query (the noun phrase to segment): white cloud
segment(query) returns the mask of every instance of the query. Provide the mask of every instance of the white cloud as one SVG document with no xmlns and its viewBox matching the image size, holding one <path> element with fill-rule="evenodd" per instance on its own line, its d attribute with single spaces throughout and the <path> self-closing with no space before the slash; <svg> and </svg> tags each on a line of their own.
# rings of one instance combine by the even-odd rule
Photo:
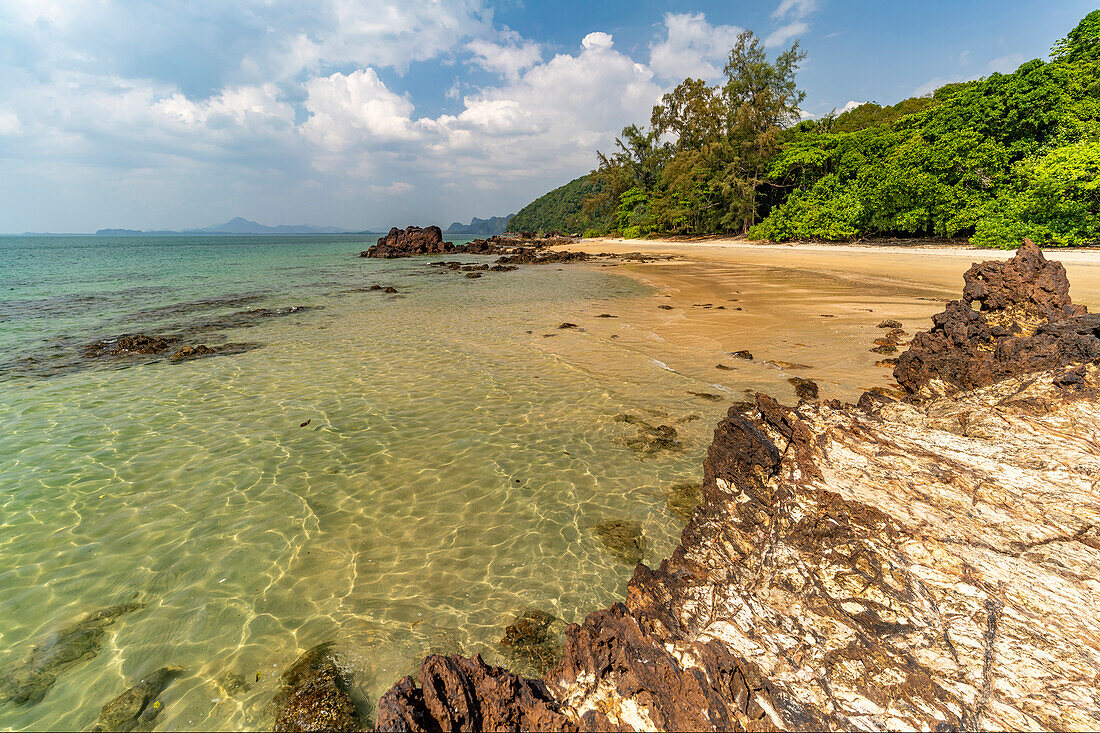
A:
<svg viewBox="0 0 1100 733">
<path fill-rule="evenodd" d="M 781 21 L 787 18 L 802 19 L 817 9 L 817 0 L 782 0 L 771 15 L 774 20 Z"/>
<path fill-rule="evenodd" d="M 785 45 L 790 41 L 800 36 L 808 31 L 809 25 L 804 22 L 800 21 L 787 24 L 780 27 L 767 36 L 764 40 L 765 47 L 772 48 Z"/>
<path fill-rule="evenodd" d="M 410 119 L 414 106 L 409 99 L 391 92 L 379 78 L 374 69 L 369 68 L 348 74 L 336 73 L 326 77 L 313 79 L 304 84 L 308 96 L 304 105 L 310 114 L 309 119 L 301 125 L 301 132 L 306 139 L 330 152 L 340 152 L 359 145 L 410 139 L 417 136 Z"/>
<path fill-rule="evenodd" d="M 650 67 L 662 78 L 678 81 L 690 77 L 714 80 L 721 75 L 725 60 L 742 29 L 736 26 L 724 25 L 713 26 L 708 23 L 703 13 L 689 13 L 679 14 L 669 13 L 664 16 L 666 32 L 664 39 L 650 47 Z"/>
<path fill-rule="evenodd" d="M 474 54 L 471 62 L 486 70 L 512 79 L 516 78 L 521 71 L 534 65 L 542 60 L 542 50 L 539 44 L 524 40 L 516 33 L 509 31 L 502 34 L 501 44 L 482 39 L 475 39 L 467 44 L 466 48 Z"/>
<path fill-rule="evenodd" d="M 849 100 L 839 111 L 839 113 L 843 113 L 857 108 L 866 103 L 853 100 Z"/>
</svg>

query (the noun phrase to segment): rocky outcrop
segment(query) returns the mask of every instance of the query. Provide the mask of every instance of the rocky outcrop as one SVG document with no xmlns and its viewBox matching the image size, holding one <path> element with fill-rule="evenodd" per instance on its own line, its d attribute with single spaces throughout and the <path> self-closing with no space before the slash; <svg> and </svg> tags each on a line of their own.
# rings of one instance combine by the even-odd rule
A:
<svg viewBox="0 0 1100 733">
<path fill-rule="evenodd" d="M 1088 350 L 1051 351 L 1058 366 L 1002 379 L 970 391 L 952 375 L 983 372 L 928 370 L 954 394 L 897 401 L 868 393 L 858 407 L 830 401 L 785 407 L 765 395 L 733 407 L 717 427 L 705 461 L 702 497 L 674 554 L 656 569 L 637 564 L 624 601 L 567 628 L 564 658 L 541 680 L 526 680 L 462 657 L 431 657 L 422 665 L 419 683 L 407 677 L 384 697 L 377 726 L 382 730 L 477 730 L 500 722 L 502 728 L 603 730 L 1096 729 L 1100 723 L 1100 452 L 1100 365 L 1079 362 Z M 1058 268 L 1027 246 L 1012 262 L 977 265 L 968 272 L 967 300 L 990 306 L 979 314 L 993 339 L 1031 339 L 1035 334 L 1083 332 L 1058 326 L 1087 316 L 1070 303 Z M 988 344 L 934 330 L 931 337 L 914 339 L 912 350 L 925 355 L 933 344 L 941 364 L 965 365 L 983 358 Z M 998 318 L 1009 311 L 1020 332 Z M 489 717 L 455 711 L 492 710 Z"/>
<path fill-rule="evenodd" d="M 986 386 L 1007 377 L 1100 358 L 1100 315 L 1088 315 L 1085 306 L 1073 305 L 1064 266 L 1047 260 L 1035 244 L 1026 239 L 1015 256 L 1006 262 L 987 262 L 974 265 L 965 273 L 963 299 L 949 302 L 944 312 L 933 317 L 933 329 L 915 336 L 908 351 L 900 356 L 894 370 L 895 378 L 910 394 L 928 396 L 943 395 L 955 390 Z"/>
<path fill-rule="evenodd" d="M 376 244 L 365 251 L 360 253 L 360 257 L 377 258 L 397 258 L 417 255 L 451 253 L 455 251 L 453 243 L 444 241 L 441 229 L 435 225 L 424 228 L 410 225 L 403 230 L 393 227 L 386 236 L 379 238 Z"/>
<path fill-rule="evenodd" d="M 478 655 L 472 659 L 431 655 L 422 662 L 417 680 L 406 676 L 382 697 L 378 708 L 377 729 L 395 731 L 577 731 L 576 724 L 561 713 L 559 705 L 542 681 L 518 677 L 499 667 L 489 667 Z"/>
</svg>

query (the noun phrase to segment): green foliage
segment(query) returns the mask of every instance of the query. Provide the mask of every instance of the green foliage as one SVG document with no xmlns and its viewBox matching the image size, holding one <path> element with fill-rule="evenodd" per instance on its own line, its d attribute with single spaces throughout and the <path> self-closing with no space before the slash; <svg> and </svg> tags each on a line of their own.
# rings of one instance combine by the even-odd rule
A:
<svg viewBox="0 0 1100 733">
<path fill-rule="evenodd" d="M 797 43 L 770 61 L 755 34 L 743 32 L 729 55 L 723 84 L 711 86 L 698 79 L 685 79 L 654 106 L 648 131 L 632 125 L 624 129 L 611 156 L 600 154 L 598 170 L 540 199 L 514 218 L 511 228 L 587 230 L 592 233 L 629 232 L 635 236 L 653 232 L 697 234 L 747 231 L 752 238 L 845 240 L 880 235 L 964 237 L 981 246 L 1014 247 L 1026 236 L 1045 246 L 1100 244 L 1100 10 L 1092 12 L 1052 48 L 1051 61 L 1029 60 L 1012 73 L 942 86 L 932 94 L 884 106 L 869 102 L 842 113 L 799 122 L 798 106 L 804 98 L 794 79 L 802 57 Z"/>
<path fill-rule="evenodd" d="M 587 197 L 598 192 L 599 184 L 591 175 L 584 175 L 544 195 L 521 209 L 509 223 L 508 230 L 514 232 L 526 231 L 546 233 L 553 231 L 560 231 L 570 233 L 587 230 L 604 231 L 606 226 L 596 219 L 585 213 L 583 204 Z"/>
</svg>

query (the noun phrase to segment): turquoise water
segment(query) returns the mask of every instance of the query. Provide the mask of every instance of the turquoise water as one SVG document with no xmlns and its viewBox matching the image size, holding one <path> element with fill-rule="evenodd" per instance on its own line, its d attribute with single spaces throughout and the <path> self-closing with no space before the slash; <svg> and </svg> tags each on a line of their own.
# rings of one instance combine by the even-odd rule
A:
<svg viewBox="0 0 1100 733">
<path fill-rule="evenodd" d="M 186 672 L 163 693 L 159 729 L 253 729 L 271 725 L 265 706 L 278 687 L 278 675 L 304 648 L 334 638 L 351 666 L 364 710 L 430 651 L 481 653 L 491 663 L 510 664 L 498 642 L 507 623 L 526 608 L 537 606 L 569 623 L 620 598 L 632 571 L 602 548 L 589 527 L 607 518 L 638 521 L 646 536 L 645 560 L 655 564 L 673 549 L 683 523 L 665 506 L 669 486 L 695 480 L 721 403 L 685 397 L 685 379 L 648 358 L 584 331 L 556 327 L 594 308 L 628 308 L 648 294 L 638 282 L 594 268 L 530 267 L 475 279 L 427 266 L 428 259 L 377 261 L 354 256 L 372 241 L 353 237 L 214 237 L 200 238 L 0 237 L 0 677 L 16 667 L 33 645 L 97 608 L 133 600 L 146 605 L 111 625 L 96 655 L 65 668 L 37 705 L 0 705 L 0 727 L 84 729 L 93 723 L 101 706 L 154 668 L 175 663 Z M 187 344 L 241 342 L 262 345 L 244 353 L 173 363 L 162 358 L 90 361 L 80 354 L 90 342 L 133 332 L 181 335 Z M 646 454 L 627 445 L 638 429 L 620 418 L 625 413 L 677 427 L 684 450 Z M 294 306 L 314 308 L 252 321 L 227 315 Z M 363 289 L 374 283 L 396 286 L 396 296 Z"/>
</svg>

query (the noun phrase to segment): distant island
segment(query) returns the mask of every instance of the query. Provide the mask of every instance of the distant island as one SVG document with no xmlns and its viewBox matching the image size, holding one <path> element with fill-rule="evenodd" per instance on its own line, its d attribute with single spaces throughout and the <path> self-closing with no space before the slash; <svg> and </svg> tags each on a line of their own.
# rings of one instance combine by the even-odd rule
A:
<svg viewBox="0 0 1100 733">
<path fill-rule="evenodd" d="M 484 219 L 474 217 L 468 225 L 460 222 L 454 222 L 445 230 L 444 234 L 451 235 L 491 236 L 503 234 L 515 214 Z"/>
<path fill-rule="evenodd" d="M 206 235 L 298 235 L 321 234 L 382 234 L 383 232 L 368 230 L 353 231 L 337 227 L 306 224 L 269 226 L 241 217 L 235 217 L 224 223 L 205 227 L 180 230 L 143 230 L 120 228 L 105 228 L 97 230 L 94 234 L 102 236 L 133 236 Z M 462 236 L 490 236 L 503 234 L 515 214 L 481 219 L 475 216 L 468 225 L 455 221 L 446 230 L 444 234 Z"/>
<path fill-rule="evenodd" d="M 95 235 L 117 236 L 182 235 L 193 234 L 223 234 L 230 235 L 265 234 L 286 235 L 297 234 L 367 234 L 375 232 L 356 232 L 336 227 L 305 224 L 268 226 L 240 217 L 236 217 L 224 223 L 201 228 L 188 229 L 180 231 L 170 230 L 140 230 L 117 228 L 108 228 L 96 230 Z"/>
</svg>

